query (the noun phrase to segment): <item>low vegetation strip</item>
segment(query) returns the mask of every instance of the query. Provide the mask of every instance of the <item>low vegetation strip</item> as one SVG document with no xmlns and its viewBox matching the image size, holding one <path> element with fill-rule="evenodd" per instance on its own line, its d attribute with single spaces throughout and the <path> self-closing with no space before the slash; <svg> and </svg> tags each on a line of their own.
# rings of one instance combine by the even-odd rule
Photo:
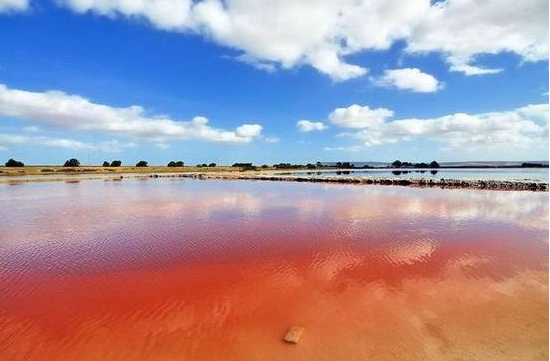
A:
<svg viewBox="0 0 550 361">
<path fill-rule="evenodd" d="M 146 174 L 153 173 L 197 172 L 198 171 L 204 172 L 223 171 L 227 172 L 231 171 L 235 172 L 241 170 L 237 168 L 226 166 L 214 166 L 205 168 L 193 166 L 104 166 L 80 166 L 76 167 L 62 166 L 37 166 L 9 167 L 0 167 L 0 176 L 23 176 L 28 175 L 61 174 L 114 174 L 137 173 L 142 173 Z"/>
</svg>

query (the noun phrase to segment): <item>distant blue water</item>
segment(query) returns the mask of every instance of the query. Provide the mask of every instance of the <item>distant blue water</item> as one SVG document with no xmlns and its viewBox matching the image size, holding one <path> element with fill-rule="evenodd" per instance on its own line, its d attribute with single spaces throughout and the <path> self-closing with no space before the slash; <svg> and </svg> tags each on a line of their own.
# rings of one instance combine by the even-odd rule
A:
<svg viewBox="0 0 550 361">
<path fill-rule="evenodd" d="M 549 168 L 519 168 L 517 169 L 412 169 L 408 170 L 388 169 L 367 169 L 339 171 L 329 171 L 293 172 L 288 174 L 303 176 L 311 175 L 312 176 L 340 176 L 344 177 L 351 176 L 355 176 L 379 178 L 406 178 L 410 179 L 415 178 L 438 179 L 443 178 L 447 179 L 488 180 L 516 180 L 545 181 L 549 180 Z"/>
</svg>

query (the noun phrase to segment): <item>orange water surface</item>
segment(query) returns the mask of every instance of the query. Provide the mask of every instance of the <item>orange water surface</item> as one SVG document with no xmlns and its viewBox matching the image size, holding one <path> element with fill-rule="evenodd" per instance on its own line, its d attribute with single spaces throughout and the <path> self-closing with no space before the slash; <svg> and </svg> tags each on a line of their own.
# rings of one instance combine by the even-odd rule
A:
<svg viewBox="0 0 550 361">
<path fill-rule="evenodd" d="M 0 360 L 511 360 L 548 360 L 548 193 L 482 191 L 244 181 L 148 180 L 138 180 L 0 185 Z M 287 344 L 282 340 L 289 326 L 302 326 L 305 330 L 298 344 Z"/>
</svg>

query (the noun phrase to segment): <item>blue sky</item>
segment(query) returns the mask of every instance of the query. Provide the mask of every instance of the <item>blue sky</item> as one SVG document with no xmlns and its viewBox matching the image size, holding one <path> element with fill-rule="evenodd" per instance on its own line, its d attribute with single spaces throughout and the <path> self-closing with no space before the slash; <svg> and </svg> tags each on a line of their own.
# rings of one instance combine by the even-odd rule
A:
<svg viewBox="0 0 550 361">
<path fill-rule="evenodd" d="M 342 1 L 338 6 L 305 0 L 284 1 L 272 8 L 265 0 L 202 1 L 168 0 L 163 3 L 152 0 L 64 0 L 60 1 L 0 0 L 0 155 L 5 159 L 12 157 L 30 164 L 55 164 L 73 156 L 88 164 L 120 158 L 127 165 L 144 158 L 154 165 L 180 159 L 187 163 L 252 161 L 259 164 L 280 162 L 428 160 L 548 160 L 548 1 L 529 0 L 517 9 L 503 10 L 505 1 L 490 0 L 482 6 L 471 0 L 450 0 L 444 3 L 390 1 L 393 10 L 389 13 L 378 0 L 365 1 L 365 7 L 355 8 L 357 2 Z M 365 21 L 342 16 L 359 13 Z"/>
</svg>

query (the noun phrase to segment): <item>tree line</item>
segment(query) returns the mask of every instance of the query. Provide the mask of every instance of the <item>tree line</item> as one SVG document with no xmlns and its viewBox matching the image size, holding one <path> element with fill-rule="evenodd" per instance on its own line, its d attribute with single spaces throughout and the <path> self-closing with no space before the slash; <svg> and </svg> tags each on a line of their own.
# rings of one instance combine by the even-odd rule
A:
<svg viewBox="0 0 550 361">
<path fill-rule="evenodd" d="M 419 163 L 403 162 L 399 160 L 394 160 L 396 161 L 392 162 L 392 167 L 395 168 L 440 168 L 439 162 L 435 161 L 435 160 L 428 164 L 423 162 Z"/>
<path fill-rule="evenodd" d="M 314 169 L 327 168 L 350 169 L 368 169 L 377 167 L 366 165 L 358 166 L 350 162 L 337 162 L 332 165 L 324 164 L 320 162 L 303 164 L 281 163 L 270 165 L 265 164 L 257 166 L 250 162 L 236 162 L 231 167 L 237 167 L 243 170 L 255 170 L 259 167 L 266 169 L 271 167 L 277 169 Z M 391 163 L 390 168 L 440 168 L 440 164 L 435 160 L 429 163 L 422 162 L 416 163 L 396 160 Z M 529 162 L 525 162 L 518 166 L 524 168 L 547 168 L 548 164 Z M 70 158 L 62 165 L 65 167 L 79 167 L 81 164 L 79 160 L 75 158 Z M 25 167 L 23 162 L 10 158 L 5 164 L 6 167 Z M 102 163 L 102 167 L 122 167 L 122 160 L 114 160 L 110 162 L 106 161 Z M 167 167 L 184 167 L 185 163 L 180 160 L 173 160 L 167 163 Z M 199 168 L 206 167 L 216 167 L 217 163 L 202 163 L 195 166 Z M 134 167 L 148 167 L 148 162 L 144 160 L 139 160 Z M 515 166 L 502 166 L 505 168 Z M 389 168 L 387 166 L 377 168 Z"/>
<path fill-rule="evenodd" d="M 374 167 L 366 165 L 358 167 L 349 162 L 336 162 L 334 166 L 325 165 L 320 162 L 316 162 L 315 164 L 310 163 L 304 164 L 280 163 L 271 165 L 274 169 L 300 169 L 305 168 L 309 169 L 326 168 L 340 168 L 344 169 L 365 168 L 374 168 Z M 392 167 L 397 168 L 405 167 L 422 168 L 439 168 L 439 164 L 435 161 L 433 161 L 429 164 L 425 163 L 418 163 L 402 162 L 397 160 L 392 163 Z M 231 166 L 249 170 L 254 170 L 258 168 L 252 163 L 237 162 Z M 65 161 L 63 165 L 65 167 L 79 167 L 81 163 L 78 159 L 72 158 Z M 110 162 L 106 161 L 102 163 L 102 167 L 118 167 L 122 166 L 122 160 L 114 160 Z M 24 167 L 24 163 L 10 158 L 5 164 L 6 167 Z M 167 167 L 182 167 L 186 164 L 181 160 L 175 161 L 174 160 L 167 163 Z M 134 165 L 137 167 L 148 167 L 148 162 L 144 160 L 140 160 Z M 217 163 L 201 164 L 197 164 L 196 167 L 216 167 Z M 537 166 L 525 162 L 522 166 L 526 167 Z M 269 166 L 265 164 L 260 167 L 263 168 L 269 168 Z"/>
<path fill-rule="evenodd" d="M 79 160 L 75 158 L 70 158 L 64 162 L 63 167 L 79 167 L 81 164 Z M 122 160 L 114 160 L 110 162 L 106 161 L 105 160 L 102 164 L 103 167 L 122 167 Z M 24 163 L 10 158 L 5 164 L 6 167 L 25 167 Z M 180 160 L 175 161 L 170 161 L 167 165 L 167 167 L 184 167 L 184 162 Z M 134 165 L 137 167 L 148 167 L 148 162 L 144 160 L 140 160 Z M 211 163 L 207 164 L 206 163 L 202 164 L 197 164 L 197 167 L 215 167 L 218 165 L 215 163 Z"/>
</svg>

